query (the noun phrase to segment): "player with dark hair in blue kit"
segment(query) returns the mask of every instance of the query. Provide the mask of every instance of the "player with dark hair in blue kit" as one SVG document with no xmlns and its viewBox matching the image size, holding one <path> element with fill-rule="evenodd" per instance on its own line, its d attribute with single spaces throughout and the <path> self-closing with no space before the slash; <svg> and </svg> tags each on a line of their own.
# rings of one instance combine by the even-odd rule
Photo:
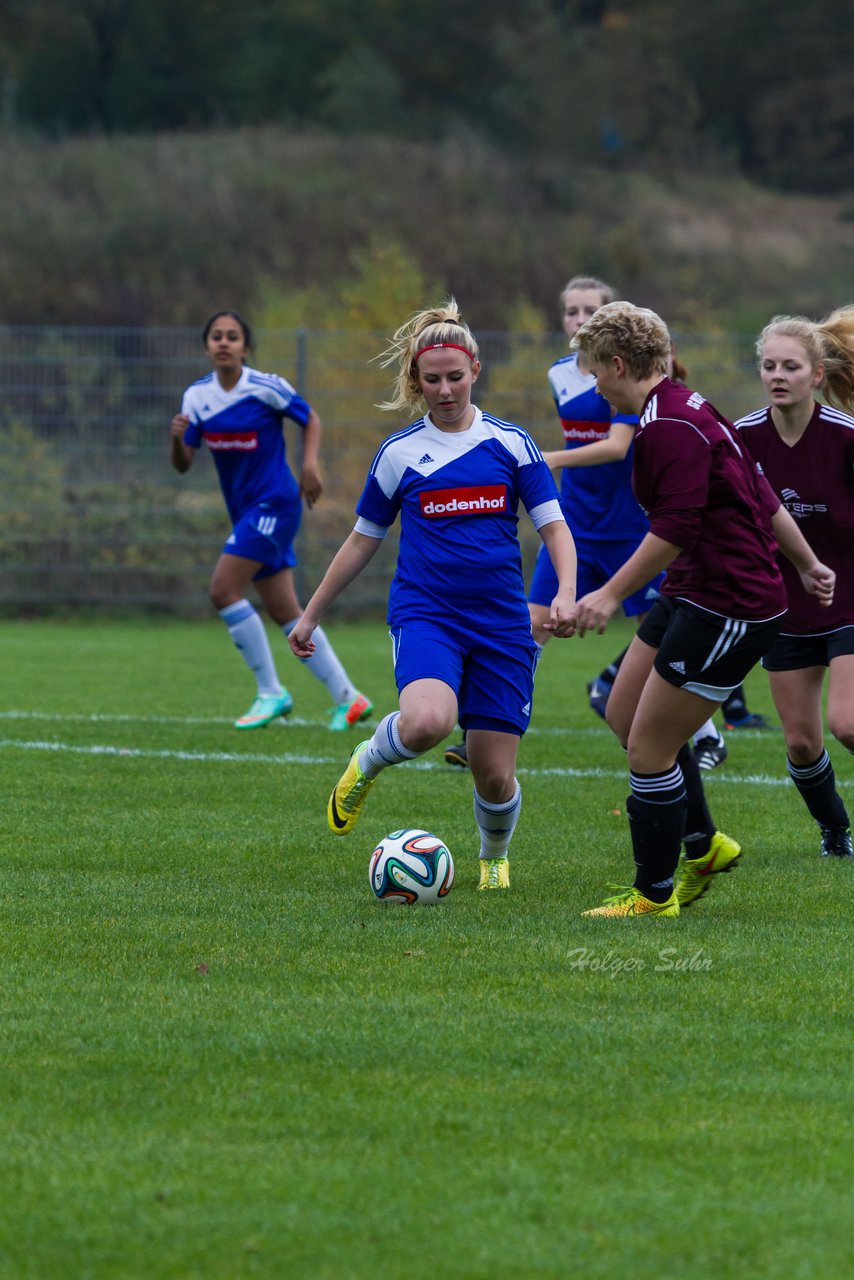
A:
<svg viewBox="0 0 854 1280">
<path fill-rule="evenodd" d="M 401 521 L 400 547 L 388 608 L 400 709 L 383 718 L 372 738 L 359 744 L 328 802 L 327 819 L 334 834 L 346 835 L 356 823 L 369 790 L 383 769 L 421 756 L 448 736 L 458 719 L 467 736 L 480 850 L 480 890 L 509 888 L 508 851 L 522 803 L 515 767 L 519 743 L 529 724 L 538 651 L 532 637 L 517 530 L 519 504 L 524 505 L 555 565 L 556 588 L 545 625 L 550 634 L 566 637 L 574 632 L 567 620 L 575 600 L 575 551 L 551 474 L 536 444 L 521 427 L 499 420 L 471 403 L 471 393 L 481 368 L 476 340 L 461 318 L 455 301 L 416 314 L 396 332 L 382 363 L 397 366 L 396 395 L 383 409 L 428 412 L 383 442 L 373 462 L 357 510 L 356 527 L 339 550 L 289 639 L 299 658 L 313 652 L 312 634 L 327 608 L 369 563 L 398 514 Z"/>
<path fill-rule="evenodd" d="M 252 582 L 272 619 L 288 636 L 302 614 L 294 583 L 295 555 L 293 545 L 301 520 L 303 497 L 310 508 L 323 493 L 317 457 L 321 425 L 317 413 L 284 378 L 253 369 L 244 363 L 251 346 L 251 331 L 235 311 L 220 311 L 211 316 L 203 330 L 203 343 L 214 370 L 186 389 L 181 410 L 171 422 L 171 461 L 177 472 L 186 473 L 202 443 L 211 451 L 233 528 L 223 548 L 210 582 L 210 598 L 226 625 L 233 642 L 257 681 L 257 694 L 249 710 L 234 723 L 239 730 L 259 728 L 292 711 L 293 698 L 279 681 L 263 622 L 245 594 Z M 372 703 L 356 689 L 324 633 L 316 631 L 314 651 L 305 664 L 331 695 L 330 729 L 346 730 L 372 714 Z M 287 464 L 283 425 L 288 417 L 303 431 L 303 460 L 298 482 Z"/>
</svg>

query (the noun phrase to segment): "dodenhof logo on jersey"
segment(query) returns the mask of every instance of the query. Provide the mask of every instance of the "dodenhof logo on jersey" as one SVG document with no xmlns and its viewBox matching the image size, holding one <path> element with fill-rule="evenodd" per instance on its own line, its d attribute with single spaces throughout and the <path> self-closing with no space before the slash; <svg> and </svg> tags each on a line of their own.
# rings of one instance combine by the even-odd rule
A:
<svg viewBox="0 0 854 1280">
<path fill-rule="evenodd" d="M 215 451 L 251 451 L 258 448 L 258 437 L 255 431 L 249 432 L 205 432 L 204 437 L 209 449 Z"/>
<path fill-rule="evenodd" d="M 464 516 L 502 513 L 507 510 L 507 500 L 505 485 L 485 485 L 423 492 L 419 495 L 422 514 L 428 518 L 439 518 L 447 516 Z"/>
</svg>

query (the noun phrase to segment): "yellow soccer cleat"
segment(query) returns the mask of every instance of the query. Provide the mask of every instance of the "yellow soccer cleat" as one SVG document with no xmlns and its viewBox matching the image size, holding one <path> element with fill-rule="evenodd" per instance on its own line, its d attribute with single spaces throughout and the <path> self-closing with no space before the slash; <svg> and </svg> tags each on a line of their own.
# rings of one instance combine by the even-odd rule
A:
<svg viewBox="0 0 854 1280">
<path fill-rule="evenodd" d="M 480 859 L 480 877 L 478 890 L 504 890 L 509 889 L 509 858 Z"/>
<path fill-rule="evenodd" d="M 358 764 L 359 754 L 369 745 L 370 739 L 358 744 L 352 754 L 348 766 L 333 790 L 328 803 L 327 812 L 328 824 L 332 832 L 337 835 L 347 835 L 356 824 L 366 797 L 375 779 L 367 779 Z"/>
<path fill-rule="evenodd" d="M 721 832 L 715 832 L 708 852 L 697 859 L 683 859 L 679 871 L 676 891 L 680 906 L 685 907 L 703 895 L 710 888 L 712 876 L 731 871 L 742 856 L 742 850 L 738 843 Z"/>
<path fill-rule="evenodd" d="M 611 885 L 610 888 L 618 890 L 615 895 L 607 898 L 600 906 L 580 913 L 585 917 L 625 918 L 646 915 L 654 916 L 677 917 L 680 912 L 680 905 L 675 890 L 665 902 L 657 903 L 647 898 L 636 888 Z"/>
</svg>

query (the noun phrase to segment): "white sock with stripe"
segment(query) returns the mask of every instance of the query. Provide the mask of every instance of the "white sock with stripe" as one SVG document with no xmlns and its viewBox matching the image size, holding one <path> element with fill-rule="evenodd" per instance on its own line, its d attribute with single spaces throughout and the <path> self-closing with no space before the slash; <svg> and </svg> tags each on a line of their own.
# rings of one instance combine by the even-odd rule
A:
<svg viewBox="0 0 854 1280">
<path fill-rule="evenodd" d="M 510 800 L 496 804 L 486 801 L 474 790 L 474 815 L 480 835 L 481 845 L 479 857 L 483 859 L 507 858 L 511 840 L 519 818 L 521 806 L 521 788 L 516 780 L 516 790 Z"/>
<path fill-rule="evenodd" d="M 352 703 L 359 691 L 354 686 L 322 627 L 317 626 L 311 635 L 315 646 L 315 652 L 309 657 L 300 659 L 314 677 L 326 687 L 335 705 Z M 298 616 L 281 627 L 286 638 L 300 620 Z"/>
<path fill-rule="evenodd" d="M 259 695 L 281 695 L 283 690 L 277 674 L 265 627 L 259 615 L 250 602 L 243 599 L 219 611 L 219 615 L 225 623 L 233 643 L 256 678 Z"/>
<path fill-rule="evenodd" d="M 367 778 L 375 778 L 384 768 L 417 758 L 426 753 L 412 751 L 403 744 L 397 728 L 400 712 L 396 711 L 383 718 L 377 727 L 372 737 L 360 754 L 358 760 L 359 766 Z"/>
</svg>

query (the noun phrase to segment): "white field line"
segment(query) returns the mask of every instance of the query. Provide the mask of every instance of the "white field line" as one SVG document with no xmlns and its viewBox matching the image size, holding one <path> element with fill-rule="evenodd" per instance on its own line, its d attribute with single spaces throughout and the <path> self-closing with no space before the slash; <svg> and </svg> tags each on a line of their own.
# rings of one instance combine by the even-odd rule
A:
<svg viewBox="0 0 854 1280">
<path fill-rule="evenodd" d="M 9 709 L 0 712 L 0 721 L 41 721 L 98 724 L 182 725 L 211 726 L 233 725 L 235 717 L 217 716 L 191 716 L 135 715 L 115 713 L 98 713 L 94 714 L 34 711 Z M 542 727 L 532 726 L 527 732 L 526 737 L 608 737 L 610 732 L 601 720 L 586 727 Z M 291 715 L 276 720 L 266 727 L 277 731 L 291 727 L 310 728 L 327 727 L 324 718 L 302 718 Z M 749 730 L 739 730 L 739 739 L 769 738 L 769 731 Z"/>
<path fill-rule="evenodd" d="M 330 756 L 295 753 L 278 754 L 253 752 L 201 751 L 138 748 L 108 744 L 78 744 L 58 741 L 6 739 L 0 738 L 0 749 L 10 751 L 55 753 L 122 759 L 146 759 L 177 760 L 195 763 L 287 765 L 299 765 L 324 768 L 341 764 L 341 755 Z M 575 768 L 567 766 L 535 767 L 520 766 L 518 773 L 531 777 L 549 777 L 573 779 L 617 779 L 625 782 L 627 769 Z M 786 775 L 742 774 L 718 770 L 704 775 L 704 781 L 735 785 L 747 784 L 770 787 L 784 787 L 792 785 Z M 419 760 L 409 767 L 424 770 L 448 770 L 442 762 Z M 837 785 L 850 786 L 854 784 L 846 779 L 837 779 Z"/>
</svg>

